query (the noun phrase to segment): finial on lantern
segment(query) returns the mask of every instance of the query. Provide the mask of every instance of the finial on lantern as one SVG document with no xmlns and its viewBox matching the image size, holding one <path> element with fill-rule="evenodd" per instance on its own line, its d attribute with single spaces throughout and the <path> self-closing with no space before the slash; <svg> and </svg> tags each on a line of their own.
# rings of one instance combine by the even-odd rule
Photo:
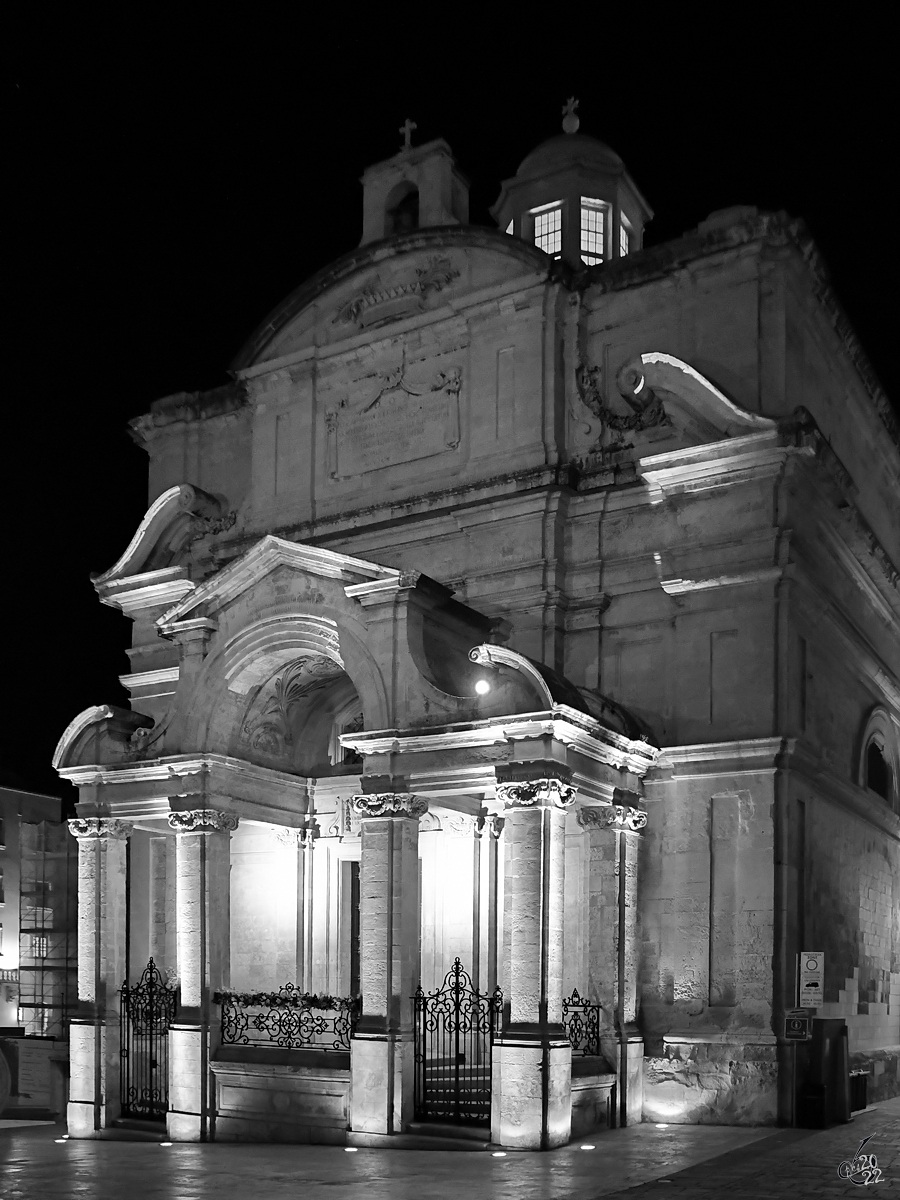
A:
<svg viewBox="0 0 900 1200">
<path fill-rule="evenodd" d="M 570 97 L 562 109 L 563 117 L 562 126 L 565 133 L 569 134 L 573 134 L 578 131 L 580 124 L 580 120 L 576 113 L 579 103 L 578 99 Z"/>
</svg>

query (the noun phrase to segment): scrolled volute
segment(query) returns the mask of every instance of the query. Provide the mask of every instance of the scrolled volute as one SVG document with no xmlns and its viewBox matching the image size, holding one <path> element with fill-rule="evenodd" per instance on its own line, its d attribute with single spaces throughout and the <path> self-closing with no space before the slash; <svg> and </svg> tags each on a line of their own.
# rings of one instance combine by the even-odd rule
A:
<svg viewBox="0 0 900 1200">
<path fill-rule="evenodd" d="M 646 812 L 629 806 L 612 805 L 603 807 L 587 806 L 579 809 L 577 815 L 578 822 L 584 828 L 609 828 L 633 832 L 637 832 L 646 827 L 648 817 Z"/>
<path fill-rule="evenodd" d="M 170 812 L 167 816 L 169 826 L 176 832 L 231 832 L 237 829 L 239 822 L 239 818 L 232 814 L 212 809 L 196 809 L 186 811 Z"/>
<path fill-rule="evenodd" d="M 361 818 L 373 818 L 390 816 L 405 817 L 419 819 L 429 808 L 425 799 L 410 793 L 373 793 L 349 796 L 349 806 L 354 813 Z"/>
<path fill-rule="evenodd" d="M 70 833 L 79 840 L 90 839 L 126 840 L 132 830 L 132 823 L 113 818 L 95 818 L 77 818 L 69 819 L 67 823 Z"/>
<path fill-rule="evenodd" d="M 569 808 L 575 801 L 577 792 L 576 788 L 557 778 L 548 777 L 534 780 L 498 783 L 496 791 L 497 799 L 501 801 L 507 809 L 537 806 L 546 807 Z"/>
</svg>

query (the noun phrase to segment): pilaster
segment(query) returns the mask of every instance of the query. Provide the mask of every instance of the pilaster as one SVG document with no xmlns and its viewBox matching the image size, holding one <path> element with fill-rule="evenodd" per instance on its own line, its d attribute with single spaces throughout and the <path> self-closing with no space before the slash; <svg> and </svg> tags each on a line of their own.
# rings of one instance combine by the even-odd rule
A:
<svg viewBox="0 0 900 1200">
<path fill-rule="evenodd" d="M 510 861 L 507 876 L 509 918 L 504 927 L 508 968 L 509 1024 L 493 1048 L 491 1137 L 497 1144 L 524 1149 L 548 1149 L 568 1142 L 571 1128 L 571 1048 L 562 1023 L 563 927 L 565 901 L 565 815 L 576 798 L 567 769 L 550 761 L 498 768 L 497 799 L 505 806 L 505 851 Z"/>
<path fill-rule="evenodd" d="M 230 834 L 238 826 L 238 818 L 212 808 L 169 813 L 167 822 L 176 835 L 176 941 L 180 1002 L 176 1020 L 169 1031 L 170 1082 L 167 1127 L 170 1138 L 182 1141 L 206 1141 L 214 1139 L 214 1081 L 208 1065 L 220 1038 L 220 1014 L 211 997 L 228 986 L 230 906 Z"/>
<path fill-rule="evenodd" d="M 618 1073 L 616 1122 L 625 1125 L 641 1122 L 643 1102 L 643 1039 L 637 1027 L 640 938 L 638 922 L 638 864 L 640 832 L 646 825 L 647 813 L 625 804 L 601 808 L 582 807 L 577 816 L 590 842 L 590 960 L 589 996 L 601 1004 L 601 1048 Z"/>
<path fill-rule="evenodd" d="M 92 1137 L 112 1123 L 120 1114 L 120 1069 L 119 992 L 126 975 L 126 840 L 132 828 L 129 823 L 107 818 L 76 818 L 68 822 L 70 832 L 78 839 L 78 1011 L 70 1025 L 70 1087 L 67 1117 L 71 1137 Z"/>
<path fill-rule="evenodd" d="M 428 810 L 426 801 L 404 792 L 355 795 L 349 800 L 353 811 L 361 818 L 360 911 L 360 976 L 363 1010 L 351 1043 L 352 1132 L 383 1135 L 401 1133 L 413 1118 L 414 1061 L 413 1026 L 413 996 L 416 986 L 418 947 L 418 819 Z"/>
</svg>

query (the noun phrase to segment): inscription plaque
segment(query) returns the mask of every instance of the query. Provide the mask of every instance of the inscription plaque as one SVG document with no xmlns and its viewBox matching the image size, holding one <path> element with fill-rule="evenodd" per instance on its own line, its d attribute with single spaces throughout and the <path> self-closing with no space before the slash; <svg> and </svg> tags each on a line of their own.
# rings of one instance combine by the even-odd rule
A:
<svg viewBox="0 0 900 1200">
<path fill-rule="evenodd" d="M 389 385 L 364 407 L 356 407 L 346 400 L 326 415 L 329 453 L 329 473 L 332 479 L 343 479 L 387 467 L 432 457 L 456 448 L 459 443 L 459 395 L 461 374 L 458 367 L 445 372 L 439 372 L 423 384 L 415 385 L 404 378 L 391 380 Z"/>
</svg>

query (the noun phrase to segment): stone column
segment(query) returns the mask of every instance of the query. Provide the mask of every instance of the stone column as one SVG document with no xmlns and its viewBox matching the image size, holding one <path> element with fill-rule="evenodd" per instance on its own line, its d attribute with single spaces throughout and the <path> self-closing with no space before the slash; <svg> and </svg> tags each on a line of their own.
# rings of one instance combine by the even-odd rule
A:
<svg viewBox="0 0 900 1200">
<path fill-rule="evenodd" d="M 571 1127 L 571 1048 L 562 1023 L 562 971 L 565 865 L 565 810 L 575 801 L 575 789 L 568 784 L 566 769 L 552 763 L 537 763 L 498 768 L 497 796 L 506 808 L 505 842 L 509 859 L 507 921 L 504 930 L 508 963 L 509 1025 L 494 1045 L 493 1060 L 491 1137 L 496 1144 L 518 1148 L 547 1149 L 568 1143 Z M 541 778 L 520 779 L 523 769 L 542 770 Z"/>
<path fill-rule="evenodd" d="M 176 938 L 179 987 L 179 1009 L 169 1033 L 169 1110 L 166 1123 L 170 1139 L 184 1141 L 206 1141 L 214 1139 L 215 1100 L 214 1081 L 208 1064 L 220 1038 L 220 1010 L 213 1000 L 215 993 L 227 987 L 229 968 L 230 882 L 230 833 L 238 826 L 238 817 L 211 809 L 168 813 L 169 826 L 176 832 Z"/>
<path fill-rule="evenodd" d="M 79 818 L 68 821 L 70 831 L 78 840 L 78 953 L 77 976 L 79 1008 L 70 1025 L 70 1096 L 67 1111 L 68 1128 L 71 1137 L 91 1137 L 111 1124 L 120 1114 L 120 1072 L 119 993 L 126 975 L 126 840 L 132 828 L 129 823 L 107 818 Z"/>
<path fill-rule="evenodd" d="M 413 1118 L 414 1058 L 413 1027 L 413 997 L 417 983 L 418 959 L 418 820 L 427 810 L 427 801 L 406 793 L 382 793 L 351 796 L 351 808 L 361 819 L 360 924 L 360 979 L 363 1001 L 362 1014 L 351 1042 L 351 1131 L 363 1135 L 400 1134 Z"/>
<path fill-rule="evenodd" d="M 647 813 L 629 806 L 617 805 L 600 808 L 582 808 L 577 815 L 590 840 L 590 995 L 601 1003 L 601 1046 L 604 1054 L 615 1067 L 617 1079 L 616 1121 L 623 1126 L 642 1121 L 643 1039 L 636 1025 L 638 1002 L 638 979 L 640 955 L 637 884 L 640 832 L 646 825 Z"/>
</svg>

